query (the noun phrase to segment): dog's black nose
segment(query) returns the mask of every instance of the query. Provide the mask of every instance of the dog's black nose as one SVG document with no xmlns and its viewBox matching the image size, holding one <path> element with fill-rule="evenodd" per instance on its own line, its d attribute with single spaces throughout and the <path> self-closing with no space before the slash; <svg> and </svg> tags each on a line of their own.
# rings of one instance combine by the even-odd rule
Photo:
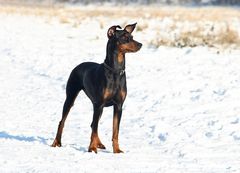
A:
<svg viewBox="0 0 240 173">
<path fill-rule="evenodd" d="M 139 43 L 137 45 L 139 49 L 143 46 L 141 45 L 143 44 Z"/>
</svg>

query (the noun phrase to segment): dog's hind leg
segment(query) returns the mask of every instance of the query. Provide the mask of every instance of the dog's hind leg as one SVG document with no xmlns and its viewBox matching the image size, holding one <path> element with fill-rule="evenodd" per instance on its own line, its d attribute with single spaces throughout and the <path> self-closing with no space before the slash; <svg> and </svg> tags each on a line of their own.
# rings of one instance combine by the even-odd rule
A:
<svg viewBox="0 0 240 173">
<path fill-rule="evenodd" d="M 66 99 L 63 108 L 62 117 L 61 121 L 59 123 L 56 137 L 52 145 L 52 147 L 57 147 L 55 146 L 61 147 L 61 140 L 64 124 L 68 114 L 70 110 L 73 105 L 76 98 L 79 92 L 82 88 L 76 86 L 79 86 L 74 83 L 70 79 L 67 85 L 66 96 L 67 94 Z"/>
</svg>

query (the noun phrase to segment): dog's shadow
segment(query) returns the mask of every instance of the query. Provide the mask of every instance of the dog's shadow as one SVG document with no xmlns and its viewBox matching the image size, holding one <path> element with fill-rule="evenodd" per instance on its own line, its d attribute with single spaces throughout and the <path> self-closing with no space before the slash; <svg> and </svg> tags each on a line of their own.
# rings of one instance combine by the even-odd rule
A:
<svg viewBox="0 0 240 173">
<path fill-rule="evenodd" d="M 86 153 L 88 152 L 87 148 L 74 146 L 75 145 L 70 145 L 72 148 L 76 150 L 81 152 Z"/>
<path fill-rule="evenodd" d="M 78 151 L 85 153 L 91 153 L 91 152 L 88 152 L 88 149 L 85 147 L 81 147 L 73 145 L 70 145 L 72 148 Z M 111 152 L 105 149 L 101 150 L 103 149 L 98 149 L 98 152 L 103 153 L 111 153 Z M 92 154 L 93 153 L 94 153 L 93 151 Z"/>
<path fill-rule="evenodd" d="M 25 142 L 38 142 L 44 145 L 48 145 L 47 143 L 48 139 L 38 136 L 34 137 L 34 136 L 16 135 L 12 135 L 4 131 L 1 131 L 0 134 L 0 139 L 7 139 L 20 141 Z M 80 151 L 84 153 L 88 153 L 88 152 L 87 148 L 83 147 L 79 147 L 74 145 L 70 145 L 72 148 L 78 151 Z M 100 150 L 100 152 L 105 153 L 111 153 L 110 151 L 106 150 Z"/>
<path fill-rule="evenodd" d="M 36 137 L 32 136 L 16 135 L 12 135 L 4 131 L 1 131 L 0 134 L 0 139 L 7 139 L 20 141 L 29 142 L 37 142 L 41 143 L 45 145 L 49 145 L 47 143 L 47 139 L 44 138 L 39 136 Z"/>
</svg>

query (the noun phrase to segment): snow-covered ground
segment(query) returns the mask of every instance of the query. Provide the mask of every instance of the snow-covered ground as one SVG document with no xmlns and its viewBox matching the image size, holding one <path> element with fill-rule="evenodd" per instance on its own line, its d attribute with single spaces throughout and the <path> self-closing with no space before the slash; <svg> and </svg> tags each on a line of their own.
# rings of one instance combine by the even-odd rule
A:
<svg viewBox="0 0 240 173">
<path fill-rule="evenodd" d="M 106 150 L 101 150 L 96 154 L 87 152 L 91 132 L 90 125 L 92 118 L 92 106 L 90 100 L 81 92 L 67 119 L 62 139 L 63 147 L 59 148 L 50 148 L 56 133 L 58 123 L 61 117 L 62 107 L 65 97 L 65 86 L 70 72 L 78 64 L 85 61 L 103 62 L 105 55 L 105 48 L 107 40 L 106 33 L 108 27 L 119 22 L 115 20 L 105 22 L 110 24 L 101 28 L 94 19 L 84 20 L 79 27 L 63 24 L 40 17 L 0 14 L 0 140 L 0 172 L 91 172 L 144 172 L 179 173 L 201 172 L 206 173 L 225 173 L 240 172 L 240 54 L 240 50 L 218 50 L 205 47 L 187 48 L 182 49 L 162 47 L 155 49 L 148 47 L 145 42 L 148 35 L 135 32 L 135 39 L 143 43 L 143 48 L 138 53 L 128 54 L 126 58 L 127 62 L 126 70 L 128 87 L 128 95 L 124 105 L 123 116 L 120 131 L 120 147 L 126 153 L 117 155 L 112 153 L 111 139 L 112 133 L 112 108 L 105 108 L 100 124 L 99 131 L 101 139 L 107 148 Z"/>
</svg>

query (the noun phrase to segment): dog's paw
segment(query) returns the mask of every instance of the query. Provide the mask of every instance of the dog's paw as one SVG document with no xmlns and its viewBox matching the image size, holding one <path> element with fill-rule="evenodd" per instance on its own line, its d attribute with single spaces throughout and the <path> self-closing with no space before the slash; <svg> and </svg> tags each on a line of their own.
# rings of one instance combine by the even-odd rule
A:
<svg viewBox="0 0 240 173">
<path fill-rule="evenodd" d="M 113 149 L 113 153 L 116 154 L 121 153 L 125 153 L 123 151 L 118 148 L 119 149 Z"/>
<path fill-rule="evenodd" d="M 102 149 L 106 149 L 106 147 L 101 143 L 99 144 L 98 144 L 97 148 Z"/>
<path fill-rule="evenodd" d="M 88 152 L 92 152 L 93 150 L 97 155 L 97 148 L 95 147 L 89 147 Z"/>
<path fill-rule="evenodd" d="M 61 142 L 59 142 L 56 138 L 51 146 L 52 147 L 61 147 L 61 145 L 62 147 Z"/>
</svg>

